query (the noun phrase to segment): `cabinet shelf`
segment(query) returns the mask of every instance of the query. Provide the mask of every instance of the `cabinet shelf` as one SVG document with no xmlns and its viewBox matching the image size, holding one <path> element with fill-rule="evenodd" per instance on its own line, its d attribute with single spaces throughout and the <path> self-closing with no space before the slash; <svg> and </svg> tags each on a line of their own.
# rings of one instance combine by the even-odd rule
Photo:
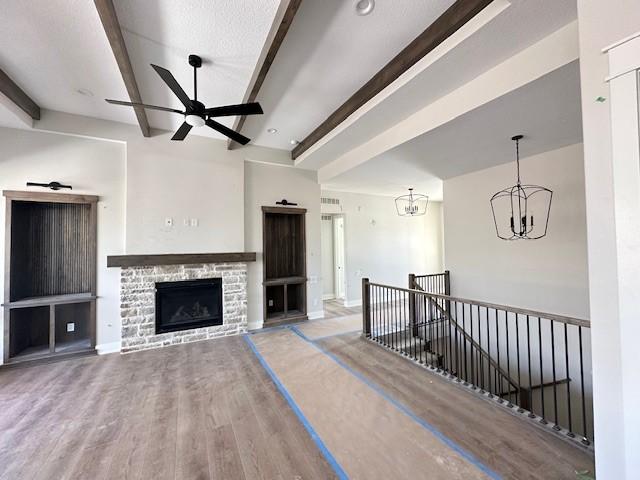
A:
<svg viewBox="0 0 640 480">
<path fill-rule="evenodd" d="M 6 364 L 61 357 L 95 351 L 96 279 L 97 197 L 93 196 L 37 192 L 24 192 L 4 191 L 6 206 L 5 279 L 4 315 L 4 360 Z"/>
<path fill-rule="evenodd" d="M 264 300 L 264 319 L 265 325 L 271 325 L 303 320 L 307 320 L 306 293 L 306 260 L 305 221 L 306 209 L 286 207 L 262 207 L 263 213 L 263 248 L 264 270 L 263 284 Z"/>
<path fill-rule="evenodd" d="M 264 280 L 263 285 L 268 286 L 277 285 L 294 284 L 298 284 L 306 282 L 306 278 L 301 276 L 296 276 L 292 277 L 287 277 Z"/>
<path fill-rule="evenodd" d="M 3 307 L 14 308 L 19 308 L 35 306 L 41 306 L 63 304 L 80 303 L 97 299 L 97 296 L 90 293 L 81 293 L 77 294 L 54 295 L 26 298 L 2 304 Z"/>
</svg>

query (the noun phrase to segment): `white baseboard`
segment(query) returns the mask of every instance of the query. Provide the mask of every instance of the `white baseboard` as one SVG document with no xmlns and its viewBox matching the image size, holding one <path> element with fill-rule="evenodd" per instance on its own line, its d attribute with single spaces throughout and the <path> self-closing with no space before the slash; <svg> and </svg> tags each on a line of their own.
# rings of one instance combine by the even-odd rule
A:
<svg viewBox="0 0 640 480">
<path fill-rule="evenodd" d="M 324 318 L 324 310 L 317 310 L 319 311 L 310 312 L 309 311 L 307 315 L 309 320 L 314 320 Z"/>
<path fill-rule="evenodd" d="M 323 294 L 322 299 L 325 300 L 331 300 L 335 298 L 335 295 L 333 294 Z"/>
<path fill-rule="evenodd" d="M 358 307 L 362 305 L 362 301 L 361 299 L 353 300 L 349 301 L 345 299 L 344 304 L 345 307 L 350 308 L 354 307 Z"/>
<path fill-rule="evenodd" d="M 112 353 L 116 353 L 121 351 L 121 341 L 112 342 L 103 344 L 96 345 L 96 349 L 98 354 L 100 355 Z"/>
</svg>

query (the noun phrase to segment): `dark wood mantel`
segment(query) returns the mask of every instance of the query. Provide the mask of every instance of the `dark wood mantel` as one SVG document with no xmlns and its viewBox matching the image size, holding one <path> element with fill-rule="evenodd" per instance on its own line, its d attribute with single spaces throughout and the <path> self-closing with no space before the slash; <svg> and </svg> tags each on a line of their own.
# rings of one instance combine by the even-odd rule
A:
<svg viewBox="0 0 640 480">
<path fill-rule="evenodd" d="M 107 267 L 126 267 L 145 266 L 168 265 L 195 264 L 218 263 L 231 263 L 236 262 L 243 263 L 256 261 L 256 252 L 235 252 L 233 253 L 209 253 L 187 254 L 155 254 L 133 255 L 116 255 L 107 257 Z"/>
</svg>

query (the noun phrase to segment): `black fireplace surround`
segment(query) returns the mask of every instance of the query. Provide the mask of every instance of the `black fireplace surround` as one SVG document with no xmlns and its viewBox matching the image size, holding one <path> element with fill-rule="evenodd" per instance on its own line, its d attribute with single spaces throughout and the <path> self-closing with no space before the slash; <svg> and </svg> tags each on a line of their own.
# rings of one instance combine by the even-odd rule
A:
<svg viewBox="0 0 640 480">
<path fill-rule="evenodd" d="M 190 280 L 173 282 L 156 282 L 156 334 L 192 329 L 223 324 L 222 283 L 222 278 L 211 278 L 207 279 Z"/>
</svg>

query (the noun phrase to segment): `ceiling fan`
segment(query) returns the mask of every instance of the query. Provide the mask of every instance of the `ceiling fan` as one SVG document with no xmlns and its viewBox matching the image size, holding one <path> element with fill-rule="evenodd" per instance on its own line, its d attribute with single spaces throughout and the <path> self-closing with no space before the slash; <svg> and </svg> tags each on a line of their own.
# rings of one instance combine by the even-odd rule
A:
<svg viewBox="0 0 640 480">
<path fill-rule="evenodd" d="M 188 59 L 189 63 L 194 69 L 194 98 L 190 99 L 169 70 L 153 64 L 150 65 L 158 74 L 185 107 L 184 111 L 171 108 L 145 104 L 106 99 L 109 104 L 140 107 L 147 109 L 171 112 L 180 114 L 184 116 L 184 121 L 170 140 L 183 141 L 192 128 L 206 125 L 231 139 L 243 145 L 247 144 L 250 139 L 220 123 L 216 122 L 213 117 L 262 114 L 263 110 L 258 102 L 208 108 L 197 100 L 197 69 L 202 66 L 202 58 L 196 55 L 189 55 Z"/>
</svg>

